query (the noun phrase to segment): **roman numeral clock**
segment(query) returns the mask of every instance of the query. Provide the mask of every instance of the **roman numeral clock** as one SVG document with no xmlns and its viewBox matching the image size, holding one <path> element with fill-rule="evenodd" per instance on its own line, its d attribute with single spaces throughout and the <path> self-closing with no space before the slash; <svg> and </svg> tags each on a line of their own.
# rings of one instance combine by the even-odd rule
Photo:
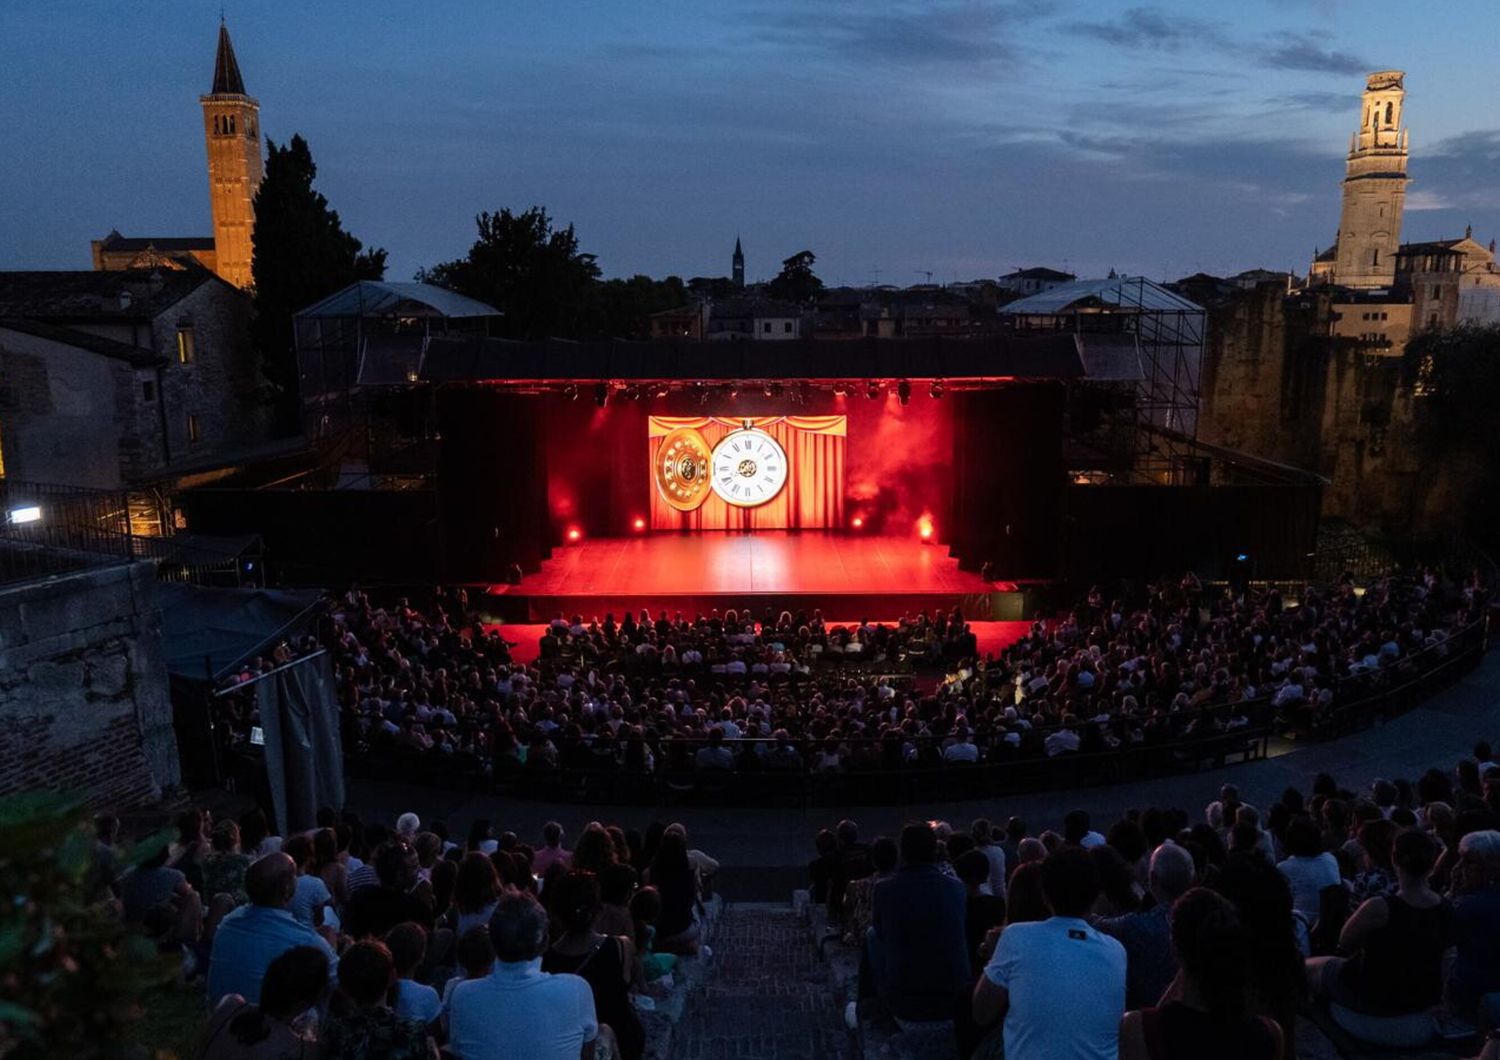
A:
<svg viewBox="0 0 1500 1060">
<path fill-rule="evenodd" d="M 725 503 L 739 507 L 757 507 L 775 498 L 784 487 L 788 476 L 788 464 L 785 452 L 776 440 L 763 430 L 747 425 L 728 434 L 714 447 L 710 460 L 711 488 Z"/>
</svg>

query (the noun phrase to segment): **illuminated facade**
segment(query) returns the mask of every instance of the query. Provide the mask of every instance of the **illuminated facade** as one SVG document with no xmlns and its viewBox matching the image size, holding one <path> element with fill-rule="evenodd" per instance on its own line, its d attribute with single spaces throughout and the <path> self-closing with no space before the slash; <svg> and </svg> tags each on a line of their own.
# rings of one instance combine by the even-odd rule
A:
<svg viewBox="0 0 1500 1060">
<path fill-rule="evenodd" d="M 252 284 L 251 267 L 253 249 L 254 197 L 264 174 L 259 125 L 259 104 L 247 94 L 227 29 L 221 21 L 212 91 L 200 99 L 204 117 L 217 273 L 233 285 L 246 289 Z"/>
</svg>

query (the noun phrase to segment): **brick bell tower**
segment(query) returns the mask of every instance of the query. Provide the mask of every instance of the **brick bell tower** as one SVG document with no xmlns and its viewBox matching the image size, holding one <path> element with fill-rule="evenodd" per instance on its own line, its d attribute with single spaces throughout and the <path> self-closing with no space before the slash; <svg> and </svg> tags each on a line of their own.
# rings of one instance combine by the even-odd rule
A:
<svg viewBox="0 0 1500 1060">
<path fill-rule="evenodd" d="M 263 177 L 258 101 L 247 95 L 227 28 L 221 18 L 212 91 L 200 98 L 204 116 L 217 273 L 228 282 L 244 289 L 250 287 L 254 216 L 253 199 Z"/>
<path fill-rule="evenodd" d="M 1399 246 L 1407 175 L 1408 133 L 1403 124 L 1404 73 L 1392 70 L 1369 74 L 1364 94 L 1360 129 L 1352 136 L 1346 167 L 1334 276 L 1335 283 L 1357 288 L 1390 287 L 1394 281 L 1397 250 Z"/>
</svg>

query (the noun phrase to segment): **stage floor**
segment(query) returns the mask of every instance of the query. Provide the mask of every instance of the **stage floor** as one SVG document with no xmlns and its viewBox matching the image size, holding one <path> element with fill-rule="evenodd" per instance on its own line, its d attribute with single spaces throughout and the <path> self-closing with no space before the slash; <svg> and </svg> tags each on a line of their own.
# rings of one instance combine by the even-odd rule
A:
<svg viewBox="0 0 1500 1060">
<path fill-rule="evenodd" d="M 925 545 L 914 539 L 827 532 L 765 531 L 749 534 L 722 532 L 644 534 L 636 537 L 592 539 L 558 548 L 540 570 L 514 586 L 498 585 L 489 589 L 491 607 L 505 622 L 545 621 L 561 611 L 597 613 L 643 607 L 703 610 L 739 606 L 819 609 L 848 621 L 863 617 L 889 621 L 912 611 L 954 606 L 967 607 L 975 619 L 1021 619 L 1018 601 L 1014 613 L 997 613 L 1003 601 L 995 598 L 1021 595 L 1011 583 L 988 583 L 974 573 L 961 571 L 942 545 Z"/>
</svg>

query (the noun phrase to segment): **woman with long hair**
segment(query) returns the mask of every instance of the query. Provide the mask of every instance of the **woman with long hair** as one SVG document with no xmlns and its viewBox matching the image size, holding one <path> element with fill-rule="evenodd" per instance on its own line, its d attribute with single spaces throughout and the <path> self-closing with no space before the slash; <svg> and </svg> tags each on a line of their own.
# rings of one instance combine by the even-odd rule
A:
<svg viewBox="0 0 1500 1060">
<path fill-rule="evenodd" d="M 699 896 L 699 881 L 690 861 L 685 837 L 673 830 L 665 830 L 662 835 L 655 857 L 645 874 L 645 881 L 659 892 L 663 909 L 658 921 L 655 947 L 658 951 L 686 955 L 696 954 L 699 948 L 699 928 L 694 915 Z"/>
<path fill-rule="evenodd" d="M 1120 1026 L 1120 1060 L 1196 1060 L 1205 1056 L 1223 1060 L 1278 1060 L 1285 1055 L 1281 1028 L 1270 1017 L 1252 1014 L 1248 1006 L 1251 940 L 1231 902 L 1206 888 L 1192 888 L 1179 898 L 1171 909 L 1171 939 L 1179 970 L 1174 999 L 1158 1006 L 1125 1013 Z"/>
<path fill-rule="evenodd" d="M 476 851 L 470 851 L 459 864 L 453 892 L 452 906 L 455 922 L 455 937 L 461 938 L 471 927 L 487 925 L 497 903 L 501 890 L 501 882 L 492 859 Z"/>
<path fill-rule="evenodd" d="M 1305 995 L 1306 984 L 1302 957 L 1293 927 L 1292 896 L 1289 882 L 1275 867 L 1258 855 L 1231 854 L 1214 880 L 1214 890 L 1232 903 L 1250 939 L 1247 990 L 1249 1012 L 1273 1019 L 1281 1029 L 1285 1056 L 1295 1056 L 1295 1030 L 1298 1006 Z"/>
<path fill-rule="evenodd" d="M 566 973 L 582 976 L 592 990 L 598 1022 L 612 1030 L 623 1060 L 638 1060 L 644 1053 L 645 1033 L 629 997 L 630 984 L 637 978 L 635 948 L 631 939 L 599 933 L 593 926 L 602 905 L 597 877 L 591 872 L 574 870 L 559 878 L 549 890 L 553 891 L 551 914 L 559 935 L 543 957 L 543 972 Z"/>
</svg>

